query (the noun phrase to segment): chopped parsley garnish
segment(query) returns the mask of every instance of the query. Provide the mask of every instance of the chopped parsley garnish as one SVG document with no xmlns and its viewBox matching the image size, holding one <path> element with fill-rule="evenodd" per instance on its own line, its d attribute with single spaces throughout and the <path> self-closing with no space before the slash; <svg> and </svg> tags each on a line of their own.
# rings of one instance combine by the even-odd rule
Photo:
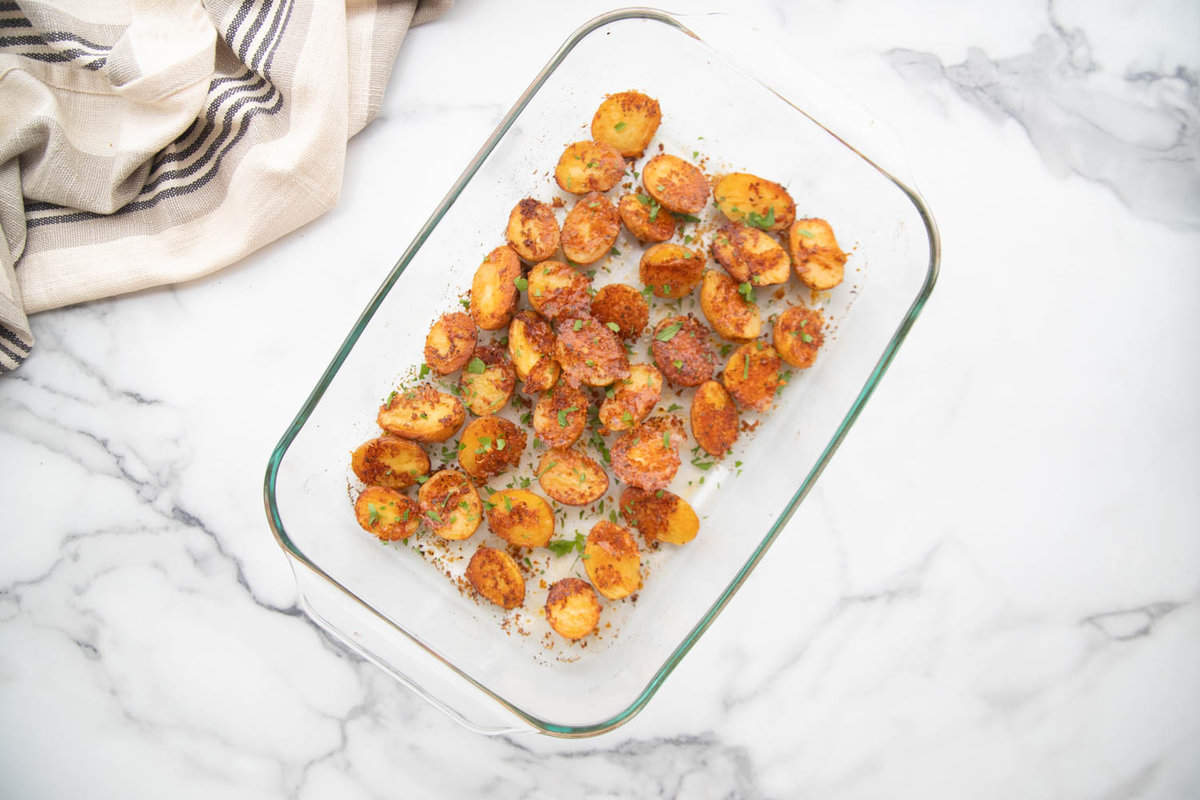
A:
<svg viewBox="0 0 1200 800">
<path fill-rule="evenodd" d="M 748 212 L 746 219 L 749 225 L 759 228 L 763 230 L 767 230 L 775 224 L 775 216 L 774 207 L 770 206 L 766 215 L 761 215 L 753 211 Z"/>
<path fill-rule="evenodd" d="M 419 373 L 419 378 L 423 378 L 428 375 L 432 371 L 428 364 L 422 363 Z"/>
<path fill-rule="evenodd" d="M 577 407 L 572 406 L 565 409 L 562 409 L 557 412 L 557 418 L 559 426 L 563 428 L 567 427 L 567 419 L 568 415 L 578 410 Z"/>
<path fill-rule="evenodd" d="M 738 292 L 746 303 L 754 303 L 754 286 L 749 282 L 743 282 L 738 287 Z"/>
<path fill-rule="evenodd" d="M 528 281 L 524 276 L 520 276 L 514 279 L 514 284 L 518 290 L 525 291 L 528 287 Z"/>
<path fill-rule="evenodd" d="M 574 331 L 580 331 L 584 324 L 582 320 L 577 319 L 573 322 L 572 329 Z"/>
<path fill-rule="evenodd" d="M 582 533 L 576 532 L 574 540 L 561 539 L 548 542 L 546 546 L 557 556 L 567 555 L 574 550 L 578 550 L 581 554 L 585 551 L 586 540 Z"/>
<path fill-rule="evenodd" d="M 373 504 L 368 503 L 368 521 L 371 526 L 376 526 L 379 521 L 379 517 L 378 508 Z"/>
<path fill-rule="evenodd" d="M 802 340 L 806 343 L 810 343 L 814 341 L 814 338 L 808 333 L 806 332 L 802 334 Z"/>
<path fill-rule="evenodd" d="M 663 342 L 670 341 L 678 333 L 682 326 L 682 322 L 674 322 L 663 328 L 660 332 L 656 334 L 655 339 Z"/>
<path fill-rule="evenodd" d="M 614 124 L 614 130 L 618 131 L 622 131 L 627 125 L 627 123 L 623 121 Z"/>
<path fill-rule="evenodd" d="M 679 404 L 673 403 L 667 408 L 667 412 L 669 413 L 683 409 Z"/>
<path fill-rule="evenodd" d="M 683 213 L 672 212 L 673 216 L 678 220 L 686 222 L 697 223 L 701 221 L 701 219 L 694 215 Z"/>
<path fill-rule="evenodd" d="M 619 250 L 615 247 L 612 247 L 610 251 L 611 255 L 616 256 L 620 256 L 621 254 Z"/>
<path fill-rule="evenodd" d="M 485 363 L 477 355 L 468 362 L 467 368 L 467 372 L 474 374 L 482 374 L 486 369 Z"/>
<path fill-rule="evenodd" d="M 748 379 L 748 373 L 749 369 L 750 357 L 748 353 L 744 353 L 744 360 L 743 379 Z"/>
<path fill-rule="evenodd" d="M 621 330 L 619 324 L 615 322 L 610 321 L 605 323 L 608 328 L 615 333 L 617 333 Z"/>
<path fill-rule="evenodd" d="M 808 239 L 815 238 L 815 234 L 810 231 L 803 229 L 794 229 L 796 233 L 803 237 Z"/>
</svg>

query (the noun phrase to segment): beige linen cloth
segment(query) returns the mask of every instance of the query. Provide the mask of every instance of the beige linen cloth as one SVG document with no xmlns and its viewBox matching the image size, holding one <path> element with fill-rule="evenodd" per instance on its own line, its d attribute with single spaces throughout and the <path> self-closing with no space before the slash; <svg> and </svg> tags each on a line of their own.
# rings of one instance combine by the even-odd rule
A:
<svg viewBox="0 0 1200 800">
<path fill-rule="evenodd" d="M 346 142 L 377 113 L 398 49 L 410 27 L 438 16 L 452 0 L 63 0 L 0 2 L 0 352 L 0 374 L 18 367 L 34 346 L 27 315 L 35 312 L 202 276 L 228 265 L 322 214 L 336 202 L 342 181 Z"/>
</svg>

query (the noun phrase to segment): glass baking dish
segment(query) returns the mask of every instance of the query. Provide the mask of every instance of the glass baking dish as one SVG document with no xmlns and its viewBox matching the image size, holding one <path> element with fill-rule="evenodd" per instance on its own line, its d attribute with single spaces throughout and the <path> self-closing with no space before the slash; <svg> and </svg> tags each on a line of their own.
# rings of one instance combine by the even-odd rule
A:
<svg viewBox="0 0 1200 800">
<path fill-rule="evenodd" d="M 812 486 L 865 404 L 934 287 L 940 259 L 933 218 L 896 161 L 894 144 L 873 120 L 802 70 L 777 46 L 722 15 L 671 16 L 648 8 L 608 12 L 584 25 L 568 39 L 509 111 L 383 281 L 270 456 L 264 488 L 269 525 L 293 568 L 304 610 L 329 632 L 466 726 L 489 735 L 531 730 L 558 736 L 588 736 L 614 729 L 641 710 L 755 567 Z M 670 488 L 688 498 L 702 520 L 700 535 L 690 544 L 646 553 L 646 579 L 637 599 L 605 604 L 601 633 L 582 646 L 555 639 L 537 614 L 546 593 L 536 576 L 515 619 L 462 593 L 454 581 L 470 552 L 436 545 L 425 530 L 406 543 L 383 545 L 357 527 L 350 505 L 354 479 L 348 468 L 349 450 L 377 433 L 374 410 L 411 365 L 419 363 L 431 319 L 457 305 L 483 255 L 501 243 L 509 211 L 520 197 L 564 198 L 550 174 L 566 143 L 589 137 L 590 116 L 605 94 L 633 87 L 659 99 L 665 117 L 654 143 L 686 158 L 702 152 L 710 173 L 737 170 L 762 174 L 790 188 L 799 215 L 830 219 L 850 256 L 843 284 L 814 298 L 831 318 L 831 332 L 814 367 L 799 373 L 752 435 L 744 435 L 731 456 L 702 472 L 686 463 Z M 624 231 L 602 280 L 636 281 L 638 247 Z M 547 583 L 562 574 L 583 574 L 577 560 L 534 554 Z M 589 528 L 572 511 L 556 532 L 559 539 Z M 469 547 L 495 539 L 482 525 Z M 661 304 L 652 311 L 651 324 L 671 310 Z M 529 453 L 517 474 L 532 475 Z M 607 507 L 622 489 L 613 479 Z"/>
</svg>

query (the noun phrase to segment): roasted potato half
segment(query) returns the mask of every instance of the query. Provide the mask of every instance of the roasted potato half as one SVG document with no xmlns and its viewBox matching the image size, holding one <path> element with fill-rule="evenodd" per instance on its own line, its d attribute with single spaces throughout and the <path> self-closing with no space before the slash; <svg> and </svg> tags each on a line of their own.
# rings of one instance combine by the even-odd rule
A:
<svg viewBox="0 0 1200 800">
<path fill-rule="evenodd" d="M 647 301 L 638 290 L 626 284 L 614 283 L 602 287 L 592 299 L 590 308 L 592 316 L 614 332 L 623 340 L 632 341 L 639 338 L 649 319 L 649 307 Z"/>
<path fill-rule="evenodd" d="M 494 249 L 477 269 L 473 279 L 470 302 L 470 313 L 477 327 L 484 330 L 499 330 L 508 325 L 516 308 L 519 293 L 514 281 L 521 277 L 521 262 L 516 253 L 508 246 L 502 246 Z"/>
<path fill-rule="evenodd" d="M 590 504 L 604 495 L 608 488 L 608 476 L 597 462 L 573 448 L 552 448 L 542 455 L 538 467 L 537 474 L 540 486 L 553 499 L 563 504 L 580 506 Z"/>
<path fill-rule="evenodd" d="M 789 247 L 797 276 L 806 286 L 816 290 L 828 290 L 841 283 L 844 276 L 844 267 L 847 257 L 838 244 L 831 226 L 825 220 L 817 218 L 796 219 L 789 230 Z"/>
<path fill-rule="evenodd" d="M 465 572 L 465 577 L 478 594 L 494 604 L 508 610 L 523 605 L 525 594 L 525 582 L 518 566 L 512 557 L 503 551 L 480 545 L 472 557 Z"/>
<path fill-rule="evenodd" d="M 626 168 L 625 162 L 620 152 L 613 146 L 600 141 L 579 141 L 568 146 L 561 156 L 555 169 L 555 178 L 559 186 L 565 191 L 577 194 L 586 194 L 590 192 L 606 192 L 619 182 Z"/>
<path fill-rule="evenodd" d="M 649 418 L 621 435 L 611 448 L 612 467 L 615 475 L 627 484 L 648 490 L 664 489 L 674 477 L 680 464 L 679 447 L 686 439 L 683 422 L 672 414 Z"/>
<path fill-rule="evenodd" d="M 582 638 L 595 630 L 598 625 L 601 607 L 594 590 L 590 584 L 578 578 L 569 577 L 558 581 L 550 586 L 545 605 L 545 616 L 549 625 L 559 634 L 568 639 L 575 640 Z"/>
<path fill-rule="evenodd" d="M 593 192 L 582 197 L 568 214 L 564 222 L 561 237 L 563 251 L 568 260 L 581 264 L 594 263 L 610 253 L 619 235 L 621 222 L 617 211 L 605 195 Z"/>
<path fill-rule="evenodd" d="M 717 357 L 712 347 L 708 328 L 693 316 L 689 314 L 664 318 L 655 327 L 650 350 L 655 364 L 669 383 L 678 386 L 695 386 L 711 378 L 717 365 Z"/>
<path fill-rule="evenodd" d="M 418 443 L 390 435 L 384 435 L 363 443 L 353 452 L 351 465 L 356 476 L 366 484 L 397 489 L 403 489 L 416 483 L 418 478 L 428 474 L 430 467 L 430 459 Z"/>
<path fill-rule="evenodd" d="M 722 384 L 714 380 L 708 380 L 700 385 L 693 396 L 690 417 L 692 433 L 698 444 L 709 454 L 719 459 L 726 455 L 738 438 L 739 430 L 739 415 L 733 399 Z"/>
<path fill-rule="evenodd" d="M 605 519 L 595 524 L 587 536 L 584 553 L 584 565 L 590 580 L 597 591 L 609 599 L 621 599 L 638 590 L 642 586 L 640 554 L 635 538 L 629 530 Z"/>
<path fill-rule="evenodd" d="M 515 388 L 516 378 L 515 371 L 502 348 L 485 346 L 477 348 L 473 356 L 464 367 L 460 380 L 461 397 L 470 411 L 477 416 L 495 414 L 506 406 Z"/>
<path fill-rule="evenodd" d="M 636 91 L 627 91 L 608 96 L 594 114 L 591 126 L 591 134 L 594 140 L 611 145 L 625 158 L 640 157 L 652 139 L 662 119 L 661 108 L 656 100 Z"/>
<path fill-rule="evenodd" d="M 477 491 L 466 475 L 454 469 L 445 469 L 436 473 L 421 486 L 418 495 L 421 513 L 434 533 L 447 540 L 463 540 L 473 535 L 482 521 L 483 507 Z"/>
<path fill-rule="evenodd" d="M 782 384 L 782 361 L 774 347 L 756 341 L 739 346 L 730 357 L 721 376 L 725 387 L 741 406 L 760 412 L 769 410 L 776 394 Z"/>
<path fill-rule="evenodd" d="M 461 436 L 458 454 L 459 463 L 468 475 L 482 481 L 518 465 L 526 443 L 526 433 L 509 420 L 495 416 L 484 416 L 474 420 L 466 426 Z"/>
<path fill-rule="evenodd" d="M 425 361 L 437 375 L 447 375 L 459 369 L 466 364 L 475 350 L 477 339 L 477 329 L 471 316 L 462 312 L 453 312 L 442 315 L 433 325 L 427 335 L 424 348 Z"/>
<path fill-rule="evenodd" d="M 428 384 L 423 384 L 413 389 L 393 392 L 380 408 L 377 418 L 378 425 L 388 432 L 404 438 L 422 442 L 440 442 L 450 438 L 459 430 L 465 420 L 466 414 L 463 405 L 456 396 L 438 391 Z"/>
<path fill-rule="evenodd" d="M 586 427 L 589 399 L 581 390 L 562 381 L 539 398 L 534 407 L 532 418 L 534 431 L 541 440 L 551 447 L 568 447 L 580 438 Z"/>
<path fill-rule="evenodd" d="M 676 217 L 662 209 L 660 204 L 647 194 L 627 194 L 621 197 L 618 203 L 618 212 L 622 222 L 632 235 L 643 242 L 665 242 L 674 235 L 677 225 Z"/>
<path fill-rule="evenodd" d="M 824 340 L 824 319 L 821 311 L 800 306 L 792 306 L 778 316 L 773 329 L 773 343 L 782 360 L 795 367 L 804 369 L 811 367 Z"/>
<path fill-rule="evenodd" d="M 713 256 L 738 283 L 749 282 L 756 286 L 783 284 L 788 280 L 790 263 L 787 253 L 777 241 L 764 231 L 737 223 L 725 223 L 714 235 L 712 247 Z"/>
<path fill-rule="evenodd" d="M 748 173 L 731 173 L 718 178 L 713 189 L 713 195 L 719 209 L 730 221 L 749 224 L 762 229 L 775 232 L 785 230 L 795 218 L 795 204 L 788 192 L 779 184 Z"/>
<path fill-rule="evenodd" d="M 619 500 L 621 514 L 625 521 L 636 528 L 647 542 L 661 541 L 679 545 L 686 544 L 696 537 L 699 527 L 699 519 L 690 505 L 680 497 L 666 490 L 647 491 L 629 486 L 622 493 Z"/>
<path fill-rule="evenodd" d="M 507 489 L 493 492 L 486 503 L 486 514 L 490 531 L 511 544 L 524 547 L 544 547 L 553 537 L 555 526 L 554 512 L 547 501 L 530 491 L 519 489 Z"/>
<path fill-rule="evenodd" d="M 585 275 L 566 264 L 558 261 L 548 260 L 531 267 L 527 276 L 529 300 L 534 309 L 547 318 L 552 320 L 564 314 L 584 314 L 590 307 L 590 280 Z"/>
<path fill-rule="evenodd" d="M 650 287 L 655 295 L 661 298 L 676 299 L 688 295 L 700 281 L 705 263 L 705 257 L 701 253 L 678 244 L 662 243 L 651 246 L 644 252 L 639 267 L 640 280 L 646 285 Z"/>
<path fill-rule="evenodd" d="M 710 187 L 703 173 L 694 165 L 674 155 L 660 154 L 649 160 L 642 169 L 642 180 L 646 192 L 667 210 L 680 213 L 696 214 L 702 210 L 708 202 Z"/>
<path fill-rule="evenodd" d="M 559 247 L 560 235 L 558 224 L 552 206 L 530 198 L 525 198 L 516 205 L 510 214 L 506 234 L 508 243 L 518 256 L 528 262 L 539 262 L 553 257 Z"/>
<path fill-rule="evenodd" d="M 514 317 L 509 328 L 508 350 L 517 376 L 524 382 L 524 392 L 531 394 L 547 390 L 557 382 L 561 370 L 555 358 L 555 336 L 549 323 L 536 312 L 522 311 Z"/>
<path fill-rule="evenodd" d="M 727 275 L 715 270 L 706 270 L 703 277 L 700 294 L 701 309 L 714 330 L 722 337 L 737 341 L 744 341 L 756 338 L 761 331 L 762 324 L 757 304 L 749 299 L 753 287 L 747 282 L 740 286 Z"/>
<path fill-rule="evenodd" d="M 359 525 L 365 530 L 386 541 L 405 539 L 417 530 L 420 522 L 420 512 L 416 503 L 396 490 L 384 487 L 372 486 L 361 492 L 355 503 L 355 515 Z"/>
<path fill-rule="evenodd" d="M 555 356 L 562 368 L 565 380 L 575 385 L 582 383 L 592 386 L 606 386 L 629 375 L 629 365 L 626 352 L 617 336 L 610 328 L 589 316 L 577 317 L 563 317 L 557 323 Z"/>
<path fill-rule="evenodd" d="M 630 367 L 629 376 L 613 384 L 613 394 L 602 403 L 599 410 L 599 420 L 606 431 L 625 431 L 639 423 L 649 415 L 661 397 L 663 378 L 658 369 L 648 364 L 635 364 Z"/>
</svg>

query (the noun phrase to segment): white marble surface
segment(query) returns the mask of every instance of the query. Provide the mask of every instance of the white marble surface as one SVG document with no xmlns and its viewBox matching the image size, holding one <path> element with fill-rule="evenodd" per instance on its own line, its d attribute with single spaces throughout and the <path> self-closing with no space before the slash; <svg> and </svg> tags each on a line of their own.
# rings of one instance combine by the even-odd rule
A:
<svg viewBox="0 0 1200 800">
<path fill-rule="evenodd" d="M 508 105 L 569 31 L 604 5 L 460 2 L 441 22 L 410 34 L 381 119 L 351 144 L 341 205 L 322 220 L 209 281 L 37 316 L 35 357 L 0 385 L 0 789 L 4 797 L 665 797 L 1176 798 L 1200 796 L 1200 154 L 1200 7 L 1193 3 L 899 2 L 728 3 L 796 45 L 796 53 L 898 131 L 944 235 L 943 277 L 926 311 L 842 450 L 768 558 L 644 712 L 616 733 L 586 741 L 475 737 L 324 637 L 296 610 L 293 580 L 263 521 L 259 481 L 270 449 L 383 273 Z M 486 41 L 489 70 L 471 69 L 460 53 Z"/>
</svg>

